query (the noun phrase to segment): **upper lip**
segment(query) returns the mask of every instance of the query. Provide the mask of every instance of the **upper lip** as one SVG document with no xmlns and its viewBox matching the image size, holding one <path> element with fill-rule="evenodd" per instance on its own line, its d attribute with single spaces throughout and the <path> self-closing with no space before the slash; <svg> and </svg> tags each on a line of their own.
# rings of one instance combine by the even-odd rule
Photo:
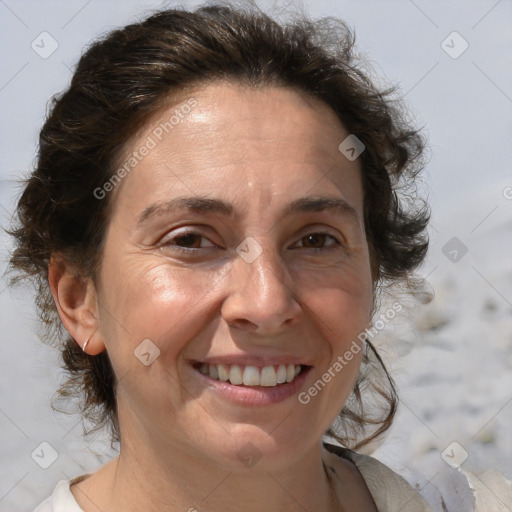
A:
<svg viewBox="0 0 512 512">
<path fill-rule="evenodd" d="M 195 364 L 202 364 L 219 365 L 217 364 L 248 366 L 263 367 L 283 364 L 287 365 L 289 364 L 311 366 L 311 364 L 303 358 L 299 358 L 296 356 L 289 355 L 271 356 L 259 356 L 243 354 L 231 354 L 229 355 L 223 355 L 208 357 L 204 359 L 192 361 Z"/>
</svg>

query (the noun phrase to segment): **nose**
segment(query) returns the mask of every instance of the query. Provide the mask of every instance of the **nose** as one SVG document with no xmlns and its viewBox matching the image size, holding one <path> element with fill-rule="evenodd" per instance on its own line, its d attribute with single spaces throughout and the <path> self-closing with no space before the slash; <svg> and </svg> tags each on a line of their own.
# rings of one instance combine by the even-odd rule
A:
<svg viewBox="0 0 512 512">
<path fill-rule="evenodd" d="M 222 306 L 221 313 L 225 321 L 232 327 L 246 330 L 263 335 L 275 335 L 297 322 L 302 312 L 302 308 L 296 298 L 295 287 L 284 264 L 278 254 L 267 248 L 251 263 L 238 256 L 232 266 L 229 276 L 229 292 Z"/>
</svg>

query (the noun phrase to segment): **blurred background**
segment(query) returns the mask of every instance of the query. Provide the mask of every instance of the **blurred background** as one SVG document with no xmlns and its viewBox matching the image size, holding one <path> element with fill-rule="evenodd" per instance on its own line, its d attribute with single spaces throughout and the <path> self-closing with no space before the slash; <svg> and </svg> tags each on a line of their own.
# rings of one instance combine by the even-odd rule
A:
<svg viewBox="0 0 512 512">
<path fill-rule="evenodd" d="M 413 471 L 422 475 L 422 485 L 444 488 L 454 466 L 480 473 L 493 467 L 512 479 L 512 185 L 512 0 L 451 1 L 401 0 L 385 1 L 312 0 L 303 2 L 256 2 L 266 11 L 295 9 L 301 5 L 312 17 L 333 16 L 342 18 L 356 31 L 357 47 L 380 77 L 380 84 L 398 84 L 417 125 L 422 126 L 429 142 L 431 156 L 420 187 L 432 206 L 431 245 L 429 256 L 419 273 L 427 279 L 436 299 L 426 306 L 410 305 L 374 339 L 397 382 L 402 401 L 395 424 L 383 442 L 371 446 L 372 455 L 407 477 Z M 4 274 L 11 242 L 2 231 L 1 250 L 0 312 L 2 357 L 0 363 L 0 511 L 30 510 L 51 493 L 57 481 L 93 471 L 113 456 L 103 435 L 85 444 L 79 417 L 54 414 L 49 402 L 63 376 L 58 369 L 57 353 L 37 340 L 38 324 L 30 288 L 8 289 Z M 50 97 L 67 87 L 74 67 L 84 47 L 95 38 L 119 26 L 141 19 L 155 9 L 179 5 L 172 2 L 129 0 L 118 1 L 82 0 L 52 1 L 0 0 L 0 101 L 2 116 L 0 127 L 0 219 L 3 228 L 9 227 L 21 177 L 27 176 L 36 155 L 38 135 Z M 201 2 L 181 2 L 181 6 L 194 7 Z"/>
</svg>

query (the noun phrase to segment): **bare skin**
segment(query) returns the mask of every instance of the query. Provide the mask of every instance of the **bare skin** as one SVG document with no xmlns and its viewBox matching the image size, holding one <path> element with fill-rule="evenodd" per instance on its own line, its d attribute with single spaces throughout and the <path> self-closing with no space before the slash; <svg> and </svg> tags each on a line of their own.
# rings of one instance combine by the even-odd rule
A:
<svg viewBox="0 0 512 512">
<path fill-rule="evenodd" d="M 129 144 L 126 159 L 152 138 L 157 142 L 113 191 L 113 207 L 104 246 L 100 271 L 96 279 L 75 280 L 72 268 L 56 257 L 50 269 L 50 281 L 63 323 L 76 340 L 90 339 L 86 351 L 93 356 L 107 349 L 119 382 L 117 392 L 121 439 L 120 456 L 70 489 L 84 511 L 231 511 L 293 511 L 376 510 L 366 485 L 353 464 L 322 451 L 321 440 L 353 388 L 361 361 L 360 351 L 306 404 L 298 400 L 299 393 L 306 393 L 350 347 L 371 320 L 373 285 L 363 218 L 363 195 L 360 164 L 344 157 L 337 148 L 349 134 L 326 105 L 289 89 L 265 87 L 259 90 L 221 82 L 183 94 L 182 103 L 193 97 L 198 103 L 159 140 L 154 133 L 160 122 L 169 119 L 177 105 L 159 112 Z M 280 395 L 273 392 L 280 387 L 261 387 L 253 394 L 240 386 L 219 387 L 220 381 L 202 374 L 198 366 L 225 362 L 262 367 L 286 362 L 308 369 Z M 198 211 L 166 204 L 182 197 L 220 200 L 231 205 L 232 211 Z M 159 355 L 147 366 L 133 353 L 143 340 L 151 340 L 150 351 L 158 347 Z M 250 253 L 257 256 L 249 262 L 236 250 L 250 237 Z M 310 205 L 321 197 L 339 201 L 337 208 Z M 337 501 L 333 499 L 324 464 L 331 468 Z M 293 213 L 285 210 L 295 201 Z"/>
</svg>

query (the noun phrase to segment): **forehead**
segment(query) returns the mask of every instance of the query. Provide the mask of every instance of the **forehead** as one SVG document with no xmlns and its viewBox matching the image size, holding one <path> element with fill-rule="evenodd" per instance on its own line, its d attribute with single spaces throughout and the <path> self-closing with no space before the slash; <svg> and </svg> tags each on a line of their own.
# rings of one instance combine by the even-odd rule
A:
<svg viewBox="0 0 512 512">
<path fill-rule="evenodd" d="M 309 156 L 316 158 L 329 157 L 338 146 L 340 137 L 346 133 L 333 110 L 321 101 L 291 88 L 264 86 L 257 88 L 237 84 L 221 82 L 209 85 L 202 89 L 190 93 L 189 98 L 193 96 L 198 105 L 181 120 L 186 129 L 196 130 L 202 144 L 218 146 L 218 142 L 222 140 L 233 143 L 223 147 L 231 152 L 239 151 L 240 156 L 255 160 L 259 159 L 268 161 L 270 157 L 302 158 Z M 272 142 L 272 153 L 262 153 L 258 150 L 263 145 L 267 146 Z M 293 151 L 287 152 L 293 146 Z"/>
<path fill-rule="evenodd" d="M 230 202 L 246 202 L 245 192 L 263 208 L 285 197 L 312 195 L 334 195 L 338 192 L 357 203 L 362 200 L 359 161 L 349 161 L 337 147 L 349 135 L 332 110 L 321 101 L 292 89 L 280 87 L 267 87 L 254 88 L 232 83 L 214 83 L 184 92 L 172 105 L 156 112 L 137 135 L 128 145 L 128 149 L 123 157 L 124 161 L 144 146 L 151 146 L 115 192 L 125 188 L 121 202 L 133 207 L 148 208 L 142 202 L 168 201 L 171 196 L 222 196 Z"/>
</svg>

